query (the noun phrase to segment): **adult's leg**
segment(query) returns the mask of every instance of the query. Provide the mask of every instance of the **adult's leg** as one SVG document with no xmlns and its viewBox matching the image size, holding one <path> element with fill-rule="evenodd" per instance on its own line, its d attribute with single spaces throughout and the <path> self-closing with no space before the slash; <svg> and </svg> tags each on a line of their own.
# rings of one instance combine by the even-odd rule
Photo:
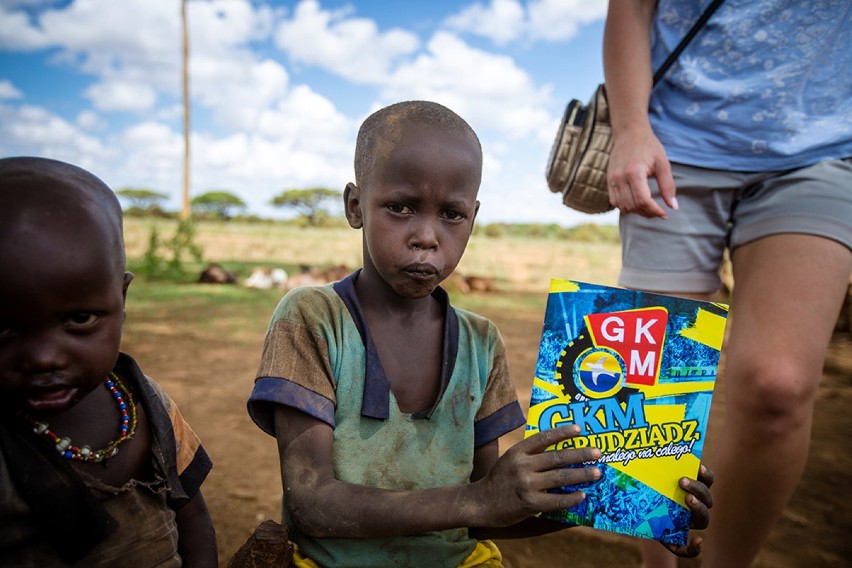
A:
<svg viewBox="0 0 852 568">
<path fill-rule="evenodd" d="M 734 291 L 730 334 L 726 346 L 725 383 L 725 422 L 707 460 L 716 473 L 713 508 L 702 557 L 704 568 L 733 568 L 751 565 L 792 495 L 804 470 L 808 455 L 814 402 L 827 348 L 852 269 L 852 251 L 834 240 L 803 234 L 788 234 L 765 237 L 739 247 L 733 251 Z"/>
</svg>

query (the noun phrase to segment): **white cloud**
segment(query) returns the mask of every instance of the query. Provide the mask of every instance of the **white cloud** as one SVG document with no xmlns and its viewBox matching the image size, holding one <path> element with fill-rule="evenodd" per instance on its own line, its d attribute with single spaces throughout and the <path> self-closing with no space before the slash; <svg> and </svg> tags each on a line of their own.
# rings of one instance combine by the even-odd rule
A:
<svg viewBox="0 0 852 568">
<path fill-rule="evenodd" d="M 3 0 L 4 5 L 8 8 L 23 6 L 33 8 L 56 5 L 62 2 L 62 0 Z"/>
<path fill-rule="evenodd" d="M 354 139 L 356 124 L 336 110 L 332 102 L 314 92 L 308 86 L 302 85 L 295 88 L 287 99 L 281 101 L 277 107 L 264 112 L 258 133 L 271 140 L 296 140 L 301 147 L 311 148 L 319 153 L 328 150 L 339 151 L 342 140 Z"/>
<path fill-rule="evenodd" d="M 292 19 L 281 22 L 275 35 L 276 46 L 287 52 L 295 62 L 319 66 L 355 83 L 368 84 L 380 82 L 386 78 L 392 65 L 400 59 L 414 52 L 419 47 L 419 40 L 414 34 L 397 28 L 380 33 L 375 22 L 368 19 L 350 17 L 351 9 L 324 11 L 316 0 L 303 0 L 298 4 Z"/>
<path fill-rule="evenodd" d="M 40 26 L 49 38 L 52 46 L 62 48 L 65 59 L 79 65 L 84 72 L 98 76 L 119 72 L 125 68 L 133 69 L 142 66 L 147 67 L 149 72 L 162 67 L 175 68 L 180 56 L 180 20 L 179 3 L 155 2 L 144 0 L 124 0 L 118 3 L 107 0 L 90 0 L 85 2 L 77 1 L 62 9 L 44 11 L 39 18 Z"/>
<path fill-rule="evenodd" d="M 444 23 L 449 29 L 488 38 L 499 46 L 520 39 L 555 41 L 568 40 L 575 36 L 581 26 L 605 18 L 607 7 L 606 0 L 530 0 L 525 7 L 517 0 L 492 0 L 486 5 L 476 3 L 451 16 Z"/>
<path fill-rule="evenodd" d="M 205 53 L 198 53 L 191 63 L 192 75 L 191 86 L 192 98 L 203 106 L 212 109 L 217 121 L 225 127 L 250 131 L 259 128 L 259 120 L 264 111 L 275 104 L 287 95 L 289 79 L 286 69 L 277 62 L 269 59 L 258 61 L 249 53 L 235 52 L 228 58 L 217 58 Z"/>
<path fill-rule="evenodd" d="M 105 160 L 115 156 L 115 151 L 98 139 L 83 132 L 76 126 L 48 110 L 37 106 L 27 105 L 16 107 L 0 105 L 0 155 L 29 155 L 50 157 L 82 165 L 92 163 L 94 159 Z"/>
<path fill-rule="evenodd" d="M 0 100 L 7 99 L 18 99 L 22 98 L 23 94 L 19 89 L 18 90 L 10 80 L 0 79 Z"/>
<path fill-rule="evenodd" d="M 531 38 L 555 41 L 567 40 L 575 36 L 582 26 L 605 18 L 607 10 L 607 0 L 531 0 L 528 6 L 528 17 Z"/>
<path fill-rule="evenodd" d="M 144 0 L 90 0 L 73 2 L 63 8 L 45 10 L 32 22 L 23 12 L 0 15 L 0 32 L 10 25 L 9 33 L 0 33 L 20 48 L 59 47 L 53 61 L 96 77 L 98 81 L 85 92 L 99 110 L 149 110 L 161 93 L 177 99 L 181 92 L 181 32 L 180 3 Z M 248 47 L 249 42 L 269 37 L 274 12 L 268 6 L 254 9 L 248 0 L 217 0 L 210 2 L 190 2 L 188 6 L 191 70 L 201 104 L 221 105 L 220 116 L 228 116 L 228 110 L 246 106 L 267 104 L 271 98 L 265 88 L 270 82 L 270 62 L 258 62 Z M 273 89 L 286 88 L 286 71 L 279 65 L 272 82 Z M 210 72 L 211 68 L 221 68 L 221 73 Z M 213 93 L 205 98 L 204 92 Z"/>
<path fill-rule="evenodd" d="M 111 173 L 111 187 L 118 189 L 124 187 L 142 187 L 165 193 L 173 198 L 173 204 L 179 209 L 182 192 L 183 158 L 184 145 L 182 133 L 174 131 L 166 125 L 155 122 L 143 122 L 126 129 L 118 138 L 116 142 L 122 152 L 122 158 Z"/>
<path fill-rule="evenodd" d="M 220 53 L 229 58 L 232 48 L 244 48 L 249 42 L 267 39 L 272 33 L 275 20 L 275 12 L 268 6 L 253 7 L 249 0 L 215 0 L 207 2 L 193 2 L 189 4 L 189 32 L 193 51 L 197 50 L 211 56 Z"/>
<path fill-rule="evenodd" d="M 97 113 L 89 110 L 86 110 L 79 113 L 75 122 L 78 127 L 84 130 L 91 130 L 102 129 L 108 125 Z"/>
<path fill-rule="evenodd" d="M 488 130 L 513 138 L 522 138 L 551 123 L 546 107 L 550 96 L 549 89 L 536 86 L 532 78 L 509 57 L 475 49 L 449 32 L 438 32 L 429 41 L 426 52 L 409 63 L 402 64 L 394 73 L 382 90 L 383 99 L 391 101 L 419 98 L 433 100 L 450 107 L 470 122 L 481 135 Z"/>
<path fill-rule="evenodd" d="M 106 112 L 123 111 L 144 111 L 153 108 L 157 100 L 157 92 L 147 84 L 113 81 L 96 83 L 85 90 L 85 96 L 91 100 L 96 109 Z"/>
<path fill-rule="evenodd" d="M 338 111 L 329 100 L 303 85 L 295 88 L 272 108 L 265 109 L 259 117 L 257 129 L 249 134 L 244 132 L 221 138 L 198 136 L 193 138 L 193 171 L 199 172 L 193 184 L 198 192 L 219 186 L 240 193 L 255 211 L 267 206 L 272 196 L 286 189 L 314 186 L 341 187 L 352 178 L 352 159 L 357 125 Z"/>
<path fill-rule="evenodd" d="M 525 23 L 525 10 L 518 0 L 491 0 L 490 4 L 486 6 L 479 3 L 473 4 L 446 20 L 445 24 L 449 29 L 477 34 L 489 38 L 496 44 L 501 45 L 516 39 L 522 34 Z"/>
<path fill-rule="evenodd" d="M 0 48 L 15 51 L 27 51 L 46 47 L 49 43 L 48 39 L 43 31 L 32 24 L 26 12 L 13 10 L 11 7 L 0 5 Z"/>
</svg>

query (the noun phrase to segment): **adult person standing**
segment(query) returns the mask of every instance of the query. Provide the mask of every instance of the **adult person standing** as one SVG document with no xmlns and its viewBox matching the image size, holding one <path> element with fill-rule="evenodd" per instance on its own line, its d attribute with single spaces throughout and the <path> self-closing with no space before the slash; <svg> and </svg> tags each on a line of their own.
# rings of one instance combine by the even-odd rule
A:
<svg viewBox="0 0 852 568">
<path fill-rule="evenodd" d="M 619 209 L 624 262 L 618 283 L 630 288 L 708 299 L 720 287 L 719 269 L 725 247 L 730 248 L 735 282 L 726 353 L 725 421 L 707 461 L 715 470 L 713 522 L 705 536 L 702 566 L 732 568 L 751 565 L 792 495 L 807 462 L 814 403 L 826 352 L 852 269 L 852 78 L 852 3 L 845 0 L 800 3 L 792 0 L 727 0 L 653 90 L 652 74 L 695 21 L 709 0 L 610 0 L 604 39 L 604 66 L 614 139 L 608 174 L 610 201 Z M 674 566 L 676 559 L 653 542 L 643 549 L 646 567 Z"/>
</svg>

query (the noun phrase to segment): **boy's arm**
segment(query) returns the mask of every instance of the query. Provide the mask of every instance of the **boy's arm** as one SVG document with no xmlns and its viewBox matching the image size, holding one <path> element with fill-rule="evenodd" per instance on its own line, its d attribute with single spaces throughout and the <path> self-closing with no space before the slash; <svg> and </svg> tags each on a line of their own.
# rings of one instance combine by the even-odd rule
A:
<svg viewBox="0 0 852 568">
<path fill-rule="evenodd" d="M 176 510 L 176 520 L 178 531 L 178 550 L 185 568 L 214 568 L 218 565 L 217 546 L 212 520 L 200 489 L 191 500 Z"/>
<path fill-rule="evenodd" d="M 460 527 L 511 525 L 542 510 L 556 510 L 576 505 L 584 496 L 580 493 L 563 495 L 546 493 L 546 489 L 596 479 L 599 474 L 596 468 L 562 468 L 567 465 L 597 459 L 600 453 L 596 449 L 564 450 L 542 453 L 545 448 L 576 434 L 576 429 L 553 429 L 523 441 L 500 457 L 480 479 L 471 484 L 420 490 L 387 490 L 350 483 L 336 479 L 332 465 L 333 431 L 330 426 L 295 409 L 280 405 L 275 409 L 275 426 L 280 456 L 285 505 L 294 523 L 306 534 L 319 537 L 382 537 L 408 535 Z"/>
<path fill-rule="evenodd" d="M 529 517 L 513 525 L 505 527 L 470 527 L 470 535 L 477 539 L 507 539 L 528 538 L 547 534 L 576 526 L 540 517 Z M 692 512 L 691 521 L 691 529 L 705 529 L 709 524 L 709 509 L 713 503 L 710 487 L 714 481 L 714 473 L 701 464 L 697 481 L 687 478 L 680 479 L 680 485 L 687 493 L 685 502 Z M 498 442 L 496 440 L 477 449 L 474 456 L 474 468 L 471 478 L 472 482 L 479 480 L 495 463 L 499 454 Z M 677 556 L 695 557 L 700 551 L 703 540 L 699 537 L 692 537 L 684 547 L 665 546 Z"/>
</svg>

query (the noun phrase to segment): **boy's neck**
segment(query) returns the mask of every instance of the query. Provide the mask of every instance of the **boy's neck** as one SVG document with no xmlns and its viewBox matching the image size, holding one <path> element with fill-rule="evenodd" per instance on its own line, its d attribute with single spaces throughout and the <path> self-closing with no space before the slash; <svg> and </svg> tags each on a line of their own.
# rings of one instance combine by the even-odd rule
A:
<svg viewBox="0 0 852 568">
<path fill-rule="evenodd" d="M 388 317 L 397 320 L 408 320 L 412 319 L 441 317 L 440 304 L 432 294 L 419 298 L 405 298 L 396 293 L 379 275 L 367 270 L 361 270 L 354 283 L 354 288 L 362 309 L 366 313 L 381 317 Z"/>
<path fill-rule="evenodd" d="M 440 391 L 444 336 L 444 306 L 432 295 L 414 299 L 402 298 L 381 280 L 382 286 L 376 287 L 362 271 L 354 283 L 354 288 L 382 366 L 391 384 L 391 390 L 402 412 L 411 413 L 426 411 L 434 405 Z"/>
</svg>

